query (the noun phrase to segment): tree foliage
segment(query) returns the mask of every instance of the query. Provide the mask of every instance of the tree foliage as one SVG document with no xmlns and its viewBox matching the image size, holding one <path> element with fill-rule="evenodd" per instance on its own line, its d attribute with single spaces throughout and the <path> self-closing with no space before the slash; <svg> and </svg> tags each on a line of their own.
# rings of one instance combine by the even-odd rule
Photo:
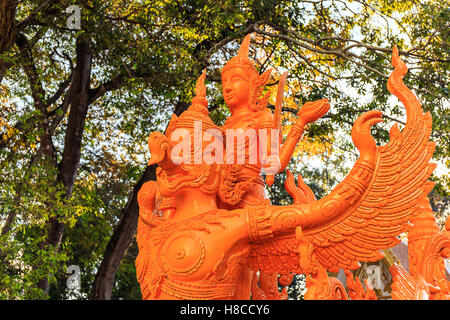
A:
<svg viewBox="0 0 450 320">
<path fill-rule="evenodd" d="M 135 277 L 134 260 L 138 252 L 134 237 L 137 217 L 136 193 L 143 182 L 154 177 L 154 168 L 145 166 L 149 155 L 145 140 L 151 131 L 164 130 L 173 112 L 180 114 L 190 103 L 196 78 L 207 67 L 209 106 L 213 120 L 220 125 L 229 115 L 221 95 L 220 70 L 226 60 L 233 56 L 243 36 L 253 31 L 251 54 L 259 71 L 273 69 L 268 90 L 275 90 L 279 76 L 287 69 L 289 74 L 283 117 L 284 130 L 288 129 L 298 109 L 304 102 L 324 98 L 330 99 L 331 110 L 325 117 L 309 127 L 290 165 L 291 171 L 301 174 L 320 199 L 347 173 L 357 154 L 349 139 L 352 122 L 363 112 L 373 109 L 382 110 L 387 121 L 372 132 L 379 143 L 386 143 L 391 122 L 404 123 L 403 107 L 387 92 L 386 83 L 391 70 L 390 59 L 393 45 L 397 45 L 410 70 L 404 82 L 415 91 L 433 118 L 432 139 L 437 142 L 434 159 L 448 168 L 449 140 L 448 131 L 449 9 L 445 2 L 372 0 L 368 1 L 295 1 L 243 0 L 223 1 L 198 0 L 184 1 L 110 0 L 4 0 L 0 6 L 0 225 L 0 298 L 17 299 L 41 298 L 46 299 L 93 298 L 140 299 L 140 291 Z M 430 199 L 438 215 L 445 218 L 448 201 L 449 178 L 445 172 L 432 177 L 436 184 Z M 286 204 L 291 200 L 282 187 L 285 175 L 278 175 L 274 186 L 268 190 L 275 204 Z M 81 289 L 67 290 L 66 282 L 68 265 L 79 265 L 81 270 Z M 81 8 L 81 29 L 70 29 L 66 23 L 72 14 L 65 11 L 71 4 Z"/>
</svg>

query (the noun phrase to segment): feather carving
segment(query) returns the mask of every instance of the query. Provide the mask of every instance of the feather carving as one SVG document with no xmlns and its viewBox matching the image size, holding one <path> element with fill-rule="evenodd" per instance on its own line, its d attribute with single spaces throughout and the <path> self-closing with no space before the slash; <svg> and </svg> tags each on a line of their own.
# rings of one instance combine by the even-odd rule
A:
<svg viewBox="0 0 450 320">
<path fill-rule="evenodd" d="M 369 185 L 365 187 L 364 194 L 345 212 L 326 224 L 303 230 L 305 237 L 312 243 L 315 257 L 319 263 L 329 271 L 337 272 L 339 268 L 346 270 L 353 270 L 359 267 L 358 261 L 376 261 L 383 257 L 380 250 L 394 246 L 399 243 L 398 235 L 408 230 L 414 206 L 420 197 L 429 193 L 432 185 L 426 182 L 437 165 L 430 162 L 435 147 L 434 143 L 429 141 L 432 122 L 429 112 L 423 113 L 419 100 L 402 82 L 407 70 L 405 63 L 399 58 L 398 50 L 395 46 L 393 50 L 392 64 L 395 68 L 388 80 L 388 90 L 402 102 L 406 109 L 407 119 L 405 127 L 401 131 L 395 123 L 390 130 L 390 140 L 386 145 L 377 147 L 375 168 Z M 277 240 L 271 240 L 264 244 L 258 244 L 253 251 L 251 265 L 254 270 L 263 268 L 260 260 L 263 258 L 273 263 L 273 267 L 264 266 L 264 272 L 274 272 L 283 273 L 287 271 L 299 272 L 298 255 L 295 244 L 295 236 L 291 235 Z M 280 266 L 276 263 L 285 250 L 289 250 L 288 266 Z"/>
</svg>

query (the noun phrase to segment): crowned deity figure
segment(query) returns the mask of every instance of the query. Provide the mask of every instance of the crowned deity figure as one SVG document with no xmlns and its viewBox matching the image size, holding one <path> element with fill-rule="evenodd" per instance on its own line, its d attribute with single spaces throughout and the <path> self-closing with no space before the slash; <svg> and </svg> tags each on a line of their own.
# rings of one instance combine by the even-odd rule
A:
<svg viewBox="0 0 450 320">
<path fill-rule="evenodd" d="M 294 205 L 274 206 L 264 201 L 258 205 L 231 209 L 221 208 L 217 202 L 226 166 L 200 158 L 192 161 L 200 151 L 219 152 L 223 146 L 223 132 L 209 119 L 204 82 L 205 73 L 200 77 L 192 105 L 178 117 L 173 115 L 165 134 L 154 132 L 149 137 L 151 156 L 150 163 L 157 164 L 157 181 L 146 182 L 138 193 L 139 215 L 137 239 L 140 252 L 135 262 L 143 299 L 249 299 L 252 285 L 251 273 L 259 271 L 267 275 L 295 273 L 307 274 L 312 279 L 311 284 L 320 283 L 327 271 L 352 270 L 358 268 L 358 261 L 378 261 L 382 256 L 380 249 L 392 247 L 399 242 L 398 235 L 408 229 L 408 221 L 413 213 L 410 206 L 429 191 L 427 181 L 435 166 L 429 163 L 434 145 L 428 141 L 431 130 L 430 114 L 423 114 L 420 105 L 409 103 L 409 91 L 401 87 L 401 80 L 406 72 L 398 56 L 394 55 L 395 70 L 390 79 L 390 90 L 400 97 L 407 110 L 407 122 L 402 132 L 395 125 L 391 131 L 391 142 L 378 148 L 370 133 L 371 126 L 382 120 L 380 111 L 367 111 L 354 122 L 351 139 L 361 154 L 349 174 L 323 199 L 300 202 L 302 191 L 291 184 L 286 184 L 286 189 L 294 197 Z M 176 211 L 169 216 L 157 214 L 157 197 L 176 198 Z M 326 297 L 327 284 L 320 284 L 313 290 L 315 298 Z M 400 88 L 399 92 L 391 89 Z"/>
<path fill-rule="evenodd" d="M 271 69 L 260 75 L 249 58 L 249 48 L 252 34 L 248 34 L 244 39 L 239 49 L 238 54 L 227 62 L 221 71 L 223 96 L 231 114 L 222 127 L 226 141 L 227 150 L 232 150 L 232 157 L 227 156 L 222 172 L 218 201 L 221 208 L 233 209 L 259 205 L 266 201 L 265 192 L 265 184 L 272 185 L 274 181 L 274 174 L 281 172 L 285 169 L 291 158 L 295 148 L 303 133 L 305 125 L 318 119 L 329 110 L 328 100 L 324 99 L 310 103 L 306 103 L 300 110 L 298 119 L 293 125 L 283 145 L 280 147 L 281 138 L 280 117 L 286 73 L 280 78 L 276 103 L 275 114 L 267 107 L 271 92 L 263 93 L 270 76 Z M 260 287 L 266 289 L 264 296 L 275 296 L 267 291 L 278 292 L 278 274 L 267 275 L 260 272 L 259 276 L 253 275 L 253 281 L 259 283 Z M 307 193 L 313 193 L 307 185 L 300 181 L 299 186 Z M 235 145 L 234 136 L 226 133 L 234 132 L 238 138 Z M 265 182 L 261 174 L 263 169 L 266 174 Z M 283 282 L 285 286 L 290 284 L 291 279 Z M 243 162 L 238 161 L 239 156 L 243 156 Z M 253 291 L 257 290 L 257 286 L 253 286 Z M 252 153 L 257 156 L 252 158 Z"/>
<path fill-rule="evenodd" d="M 307 103 L 300 109 L 297 120 L 293 125 L 283 145 L 279 146 L 280 130 L 279 119 L 280 115 L 284 81 L 279 82 L 279 94 L 277 98 L 277 105 L 274 115 L 267 106 L 271 92 L 263 93 L 265 86 L 268 82 L 271 70 L 267 71 L 260 75 L 249 58 L 249 49 L 251 34 L 244 38 L 237 55 L 228 61 L 221 71 L 222 79 L 223 96 L 231 114 L 221 129 L 225 132 L 230 129 L 242 136 L 248 134 L 239 146 L 239 138 L 234 150 L 235 158 L 227 159 L 220 190 L 222 206 L 229 209 L 261 204 L 265 199 L 264 188 L 265 184 L 261 174 L 262 169 L 266 169 L 266 183 L 272 186 L 274 174 L 284 171 L 290 160 L 295 148 L 303 133 L 305 125 L 315 121 L 329 110 L 328 100 L 324 99 Z M 238 163 L 236 158 L 244 153 L 244 163 Z M 252 161 L 250 155 L 253 151 L 256 155 L 256 161 Z M 233 139 L 227 139 L 226 144 L 234 143 Z M 257 134 L 252 137 L 253 132 Z"/>
</svg>

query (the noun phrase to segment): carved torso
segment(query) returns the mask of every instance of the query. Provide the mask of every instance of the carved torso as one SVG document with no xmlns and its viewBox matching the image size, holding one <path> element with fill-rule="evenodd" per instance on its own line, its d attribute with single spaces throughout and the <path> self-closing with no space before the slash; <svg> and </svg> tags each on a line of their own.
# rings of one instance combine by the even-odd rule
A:
<svg viewBox="0 0 450 320">
<path fill-rule="evenodd" d="M 257 140 L 255 142 L 259 148 L 259 129 L 265 129 L 272 128 L 273 116 L 269 109 L 265 109 L 257 112 L 249 112 L 243 115 L 239 116 L 232 116 L 227 119 L 226 123 L 222 127 L 222 129 L 226 135 L 226 130 L 231 129 L 235 131 L 239 129 L 245 131 L 251 129 L 255 130 Z M 247 135 L 245 141 L 245 146 L 235 145 L 235 147 L 242 148 L 242 151 L 245 147 L 245 151 L 247 155 L 245 159 L 247 164 L 249 159 L 248 157 L 249 147 L 250 147 Z M 258 165 L 260 169 L 259 159 L 258 156 Z M 259 155 L 259 151 L 257 154 Z"/>
<path fill-rule="evenodd" d="M 268 109 L 256 112 L 250 112 L 241 117 L 232 116 L 228 118 L 222 129 L 225 134 L 227 129 L 237 130 L 241 128 L 244 132 L 252 128 L 256 134 L 256 139 L 253 143 L 254 150 L 250 150 L 250 140 L 248 136 L 245 136 L 244 140 L 237 139 L 234 143 L 234 150 L 233 154 L 235 158 L 232 164 L 225 165 L 223 176 L 228 183 L 223 183 L 221 197 L 224 202 L 221 207 L 229 209 L 240 208 L 250 205 L 259 205 L 265 200 L 264 189 L 265 184 L 261 176 L 261 170 L 262 166 L 260 160 L 259 129 L 269 128 L 272 124 L 273 115 Z M 250 152 L 256 153 L 256 163 L 252 162 L 249 156 Z M 238 163 L 238 157 L 239 154 L 244 154 L 245 163 Z M 233 198 L 242 198 L 238 203 L 233 203 Z M 241 197 L 236 195 L 242 193 Z"/>
</svg>

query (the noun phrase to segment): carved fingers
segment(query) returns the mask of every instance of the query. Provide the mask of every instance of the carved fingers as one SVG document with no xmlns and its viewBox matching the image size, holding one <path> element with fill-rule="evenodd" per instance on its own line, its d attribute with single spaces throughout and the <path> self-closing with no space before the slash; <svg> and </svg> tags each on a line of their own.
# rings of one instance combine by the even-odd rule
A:
<svg viewBox="0 0 450 320">
<path fill-rule="evenodd" d="M 365 113 L 358 117 L 353 126 L 351 136 L 354 144 L 360 153 L 360 158 L 361 158 L 370 162 L 374 162 L 376 149 L 376 143 L 374 139 L 371 135 L 371 126 L 379 122 L 383 121 L 381 112 L 376 110 L 365 112 Z"/>
<path fill-rule="evenodd" d="M 306 102 L 301 108 L 298 114 L 299 118 L 298 117 L 297 123 L 302 126 L 315 121 L 321 117 L 326 113 L 327 113 L 330 108 L 328 99 L 320 99 L 322 100 L 317 100 L 313 102 Z"/>
</svg>

